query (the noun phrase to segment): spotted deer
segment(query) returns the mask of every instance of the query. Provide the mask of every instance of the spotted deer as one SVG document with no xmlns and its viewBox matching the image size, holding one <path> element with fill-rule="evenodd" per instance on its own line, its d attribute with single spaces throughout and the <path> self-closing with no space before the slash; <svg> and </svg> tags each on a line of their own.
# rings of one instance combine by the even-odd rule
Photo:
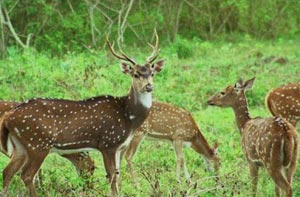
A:
<svg viewBox="0 0 300 197">
<path fill-rule="evenodd" d="M 94 162 L 89 155 L 88 152 L 83 152 L 79 153 L 67 154 L 60 155 L 70 161 L 75 167 L 79 175 L 84 177 L 88 177 L 93 174 L 95 167 Z M 11 110 L 22 103 L 18 102 L 6 101 L 0 101 L 0 120 L 6 111 L 7 112 Z M 41 177 L 38 178 L 41 179 Z"/>
<path fill-rule="evenodd" d="M 277 196 L 280 196 L 280 191 L 284 191 L 287 197 L 292 197 L 293 190 L 292 189 L 292 181 L 296 166 L 297 161 L 298 141 L 296 130 L 290 123 L 279 117 L 259 118 L 251 118 L 249 114 L 247 100 L 245 95 L 245 91 L 252 88 L 255 77 L 245 82 L 241 80 L 237 81 L 234 85 L 229 86 L 209 99 L 207 104 L 222 107 L 232 107 L 236 118 L 236 121 L 242 137 L 242 147 L 249 164 L 253 187 L 252 190 L 254 196 L 256 195 L 258 176 L 258 171 L 259 167 L 265 167 L 268 173 L 275 183 L 275 192 Z"/>
<path fill-rule="evenodd" d="M 287 120 L 295 127 L 297 126 L 297 123 L 300 119 L 300 83 L 293 83 L 289 84 L 283 85 L 270 91 L 267 95 L 265 101 L 266 105 L 268 109 L 272 114 L 274 116 L 276 116 L 284 118 Z"/>
<path fill-rule="evenodd" d="M 158 140 L 162 141 L 165 140 L 172 143 L 176 155 L 177 161 L 177 165 L 176 169 L 177 179 L 179 180 L 181 171 L 183 168 L 185 177 L 188 181 L 190 179 L 190 175 L 187 169 L 186 165 L 184 161 L 183 146 L 185 145 L 189 146 L 193 149 L 198 153 L 204 156 L 205 160 L 210 160 L 214 162 L 214 168 L 216 172 L 219 167 L 220 160 L 217 154 L 218 145 L 216 141 L 213 148 L 210 147 L 206 139 L 205 139 L 195 121 L 190 113 L 182 108 L 176 107 L 170 104 L 159 102 L 153 102 L 152 107 L 148 116 L 144 123 L 135 131 L 135 134 L 131 142 L 126 150 L 125 155 L 131 175 L 136 182 L 134 173 L 132 161 L 135 154 L 139 146 L 145 137 L 147 139 Z"/>
<path fill-rule="evenodd" d="M 21 177 L 29 191 L 31 197 L 37 196 L 33 182 L 34 177 L 46 157 L 50 153 L 56 153 L 65 154 L 93 150 L 99 150 L 102 154 L 105 168 L 111 187 L 112 196 L 117 196 L 119 192 L 118 185 L 120 170 L 121 151 L 128 145 L 134 134 L 134 130 L 140 126 L 146 118 L 150 110 L 152 102 L 153 79 L 154 75 L 162 70 L 164 64 L 164 60 L 155 61 L 159 54 L 158 43 L 158 37 L 156 33 L 156 45 L 152 46 L 153 52 L 149 57 L 144 65 L 138 64 L 124 53 L 117 54 L 107 38 L 107 43 L 112 54 L 119 59 L 123 60 L 121 64 L 121 68 L 124 73 L 130 76 L 132 80 L 129 92 L 126 96 L 120 97 L 116 97 L 108 95 L 100 96 L 79 101 L 56 99 L 37 99 L 31 100 L 18 106 L 6 116 L 2 119 L 3 123 L 1 127 L 0 136 L 2 149 L 9 155 L 11 155 L 11 159 L 9 163 L 3 171 L 3 187 L 2 194 L 7 194 L 9 184 L 14 174 L 21 168 Z"/>
</svg>

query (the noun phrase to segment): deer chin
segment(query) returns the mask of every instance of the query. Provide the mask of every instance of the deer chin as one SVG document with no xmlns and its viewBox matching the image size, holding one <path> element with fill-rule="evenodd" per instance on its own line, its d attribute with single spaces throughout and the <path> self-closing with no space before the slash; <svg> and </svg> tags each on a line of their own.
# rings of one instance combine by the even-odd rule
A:
<svg viewBox="0 0 300 197">
<path fill-rule="evenodd" d="M 208 105 L 213 106 L 218 106 L 216 103 L 210 100 L 208 100 L 207 103 Z"/>
<path fill-rule="evenodd" d="M 224 105 L 216 102 L 211 101 L 207 101 L 207 104 L 211 106 L 215 106 L 225 108 L 223 107 L 228 107 Z"/>
</svg>

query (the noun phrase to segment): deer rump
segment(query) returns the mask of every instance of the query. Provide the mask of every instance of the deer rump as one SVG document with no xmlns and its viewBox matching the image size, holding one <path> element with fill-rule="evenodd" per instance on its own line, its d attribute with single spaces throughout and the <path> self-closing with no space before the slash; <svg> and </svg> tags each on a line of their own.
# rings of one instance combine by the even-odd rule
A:
<svg viewBox="0 0 300 197">
<path fill-rule="evenodd" d="M 244 150 L 249 161 L 257 163 L 259 165 L 271 165 L 275 163 L 280 164 L 284 167 L 289 167 L 296 154 L 298 145 L 298 141 L 297 134 L 290 123 L 281 118 L 275 117 L 269 118 L 259 118 L 253 119 L 247 122 L 245 126 L 244 133 L 242 141 Z M 244 144 L 251 144 L 248 147 Z M 255 138 L 255 135 L 260 136 Z M 268 125 L 272 125 L 272 128 Z M 256 133 L 260 131 L 260 134 Z"/>
</svg>

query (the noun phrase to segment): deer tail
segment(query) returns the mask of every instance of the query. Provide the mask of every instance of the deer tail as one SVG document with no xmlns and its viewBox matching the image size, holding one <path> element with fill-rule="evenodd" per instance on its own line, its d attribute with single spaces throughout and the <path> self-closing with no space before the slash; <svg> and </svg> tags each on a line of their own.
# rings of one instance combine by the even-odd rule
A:
<svg viewBox="0 0 300 197">
<path fill-rule="evenodd" d="M 284 137 L 283 142 L 283 166 L 287 167 L 297 158 L 298 146 L 298 139 L 297 134 L 295 129 L 289 129 Z"/>
</svg>

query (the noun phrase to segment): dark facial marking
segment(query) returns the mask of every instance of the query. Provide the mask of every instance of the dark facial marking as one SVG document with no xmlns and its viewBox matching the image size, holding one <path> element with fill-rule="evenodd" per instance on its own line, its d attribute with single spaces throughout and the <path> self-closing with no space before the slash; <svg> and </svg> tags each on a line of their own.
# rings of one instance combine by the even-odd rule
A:
<svg viewBox="0 0 300 197">
<path fill-rule="evenodd" d="M 137 65 L 137 73 L 140 77 L 147 78 L 152 74 L 151 70 L 147 67 L 145 66 L 141 66 Z"/>
</svg>

